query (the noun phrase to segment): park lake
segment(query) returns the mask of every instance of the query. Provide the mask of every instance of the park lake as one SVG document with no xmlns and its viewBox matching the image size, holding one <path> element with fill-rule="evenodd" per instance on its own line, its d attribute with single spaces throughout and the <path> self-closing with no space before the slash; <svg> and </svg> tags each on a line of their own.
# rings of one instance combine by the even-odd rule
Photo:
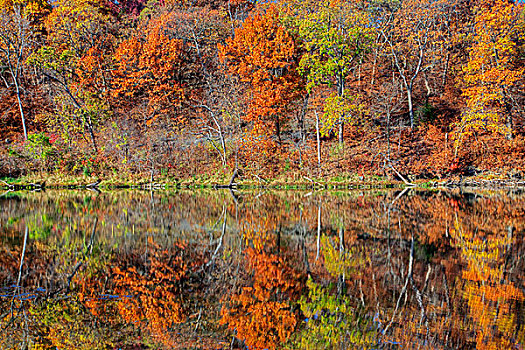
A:
<svg viewBox="0 0 525 350">
<path fill-rule="evenodd" d="M 523 349 L 525 342 L 525 290 L 524 269 L 525 195 L 518 191 L 427 190 L 410 188 L 386 190 L 323 191 L 211 190 L 116 190 L 112 191 L 82 190 L 11 191 L 0 196 L 0 349 L 398 349 Z"/>
</svg>

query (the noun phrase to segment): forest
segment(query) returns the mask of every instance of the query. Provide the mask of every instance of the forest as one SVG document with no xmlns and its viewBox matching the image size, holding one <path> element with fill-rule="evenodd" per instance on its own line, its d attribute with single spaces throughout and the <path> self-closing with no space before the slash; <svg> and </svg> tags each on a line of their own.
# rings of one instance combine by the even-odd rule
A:
<svg viewBox="0 0 525 350">
<path fill-rule="evenodd" d="M 239 168 L 245 177 L 264 179 L 282 176 L 290 178 L 377 177 L 393 179 L 401 175 L 411 180 L 449 178 L 455 176 L 479 176 L 487 178 L 521 178 L 525 169 L 525 10 L 523 2 L 507 0 L 291 0 L 268 1 L 242 0 L 0 0 L 0 177 L 17 177 L 31 174 L 103 177 L 227 178 Z"/>
</svg>

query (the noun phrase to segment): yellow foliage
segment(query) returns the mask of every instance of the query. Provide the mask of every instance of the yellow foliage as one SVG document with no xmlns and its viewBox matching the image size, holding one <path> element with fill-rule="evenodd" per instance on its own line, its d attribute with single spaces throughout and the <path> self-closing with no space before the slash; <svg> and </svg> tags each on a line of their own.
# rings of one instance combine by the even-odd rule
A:
<svg viewBox="0 0 525 350">
<path fill-rule="evenodd" d="M 41 13 L 45 12 L 49 10 L 51 6 L 49 2 L 45 0 L 0 0 L 0 12 L 6 11 L 7 12 L 12 12 L 15 6 L 19 6 L 23 9 L 25 13 L 30 14 L 34 14 Z"/>
<path fill-rule="evenodd" d="M 518 54 L 518 46 L 516 38 L 522 30 L 518 23 L 519 13 L 517 5 L 503 0 L 490 0 L 482 2 L 476 10 L 474 21 L 474 32 L 471 38 L 471 44 L 468 63 L 463 69 L 463 95 L 466 99 L 466 109 L 461 120 L 457 125 L 456 139 L 456 150 L 464 138 L 476 132 L 485 131 L 509 135 L 512 133 L 512 122 L 509 105 L 511 91 L 522 77 L 525 72 L 524 68 L 516 67 L 514 63 Z"/>
</svg>

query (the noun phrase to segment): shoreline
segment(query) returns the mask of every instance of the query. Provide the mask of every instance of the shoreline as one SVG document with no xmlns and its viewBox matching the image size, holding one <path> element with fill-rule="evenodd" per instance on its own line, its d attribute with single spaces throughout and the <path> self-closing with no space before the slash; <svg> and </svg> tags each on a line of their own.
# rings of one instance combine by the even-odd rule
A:
<svg viewBox="0 0 525 350">
<path fill-rule="evenodd" d="M 499 190 L 525 189 L 525 179 L 494 178 L 490 179 L 475 177 L 418 180 L 411 183 L 400 181 L 384 179 L 348 180 L 337 181 L 329 178 L 321 179 L 312 179 L 308 178 L 296 181 L 286 181 L 282 179 L 255 181 L 248 179 L 241 179 L 228 185 L 226 181 L 220 182 L 216 179 L 210 178 L 205 180 L 187 179 L 161 178 L 152 182 L 145 177 L 127 178 L 112 178 L 106 179 L 86 176 L 54 178 L 50 179 L 43 177 L 30 175 L 18 178 L 8 178 L 0 179 L 0 189 L 7 191 L 31 191 L 48 189 L 61 190 L 76 190 L 80 189 L 95 190 L 137 189 L 141 190 L 196 189 L 257 189 L 280 190 L 360 190 L 416 188 L 430 190 L 466 188 L 490 189 Z"/>
</svg>

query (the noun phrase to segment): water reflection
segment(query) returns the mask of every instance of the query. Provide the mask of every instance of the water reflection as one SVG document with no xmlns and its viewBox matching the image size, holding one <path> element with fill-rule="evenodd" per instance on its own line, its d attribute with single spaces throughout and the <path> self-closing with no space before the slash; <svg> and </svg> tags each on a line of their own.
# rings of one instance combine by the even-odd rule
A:
<svg viewBox="0 0 525 350">
<path fill-rule="evenodd" d="M 117 191 L 97 194 L 85 191 L 50 191 L 38 193 L 10 193 L 0 198 L 0 348 L 61 349 L 227 349 L 387 349 L 406 348 L 429 349 L 523 349 L 525 334 L 523 239 L 525 222 L 525 197 L 518 194 L 408 191 L 324 193 L 244 191 L 233 196 L 228 192 L 157 192 Z"/>
</svg>

